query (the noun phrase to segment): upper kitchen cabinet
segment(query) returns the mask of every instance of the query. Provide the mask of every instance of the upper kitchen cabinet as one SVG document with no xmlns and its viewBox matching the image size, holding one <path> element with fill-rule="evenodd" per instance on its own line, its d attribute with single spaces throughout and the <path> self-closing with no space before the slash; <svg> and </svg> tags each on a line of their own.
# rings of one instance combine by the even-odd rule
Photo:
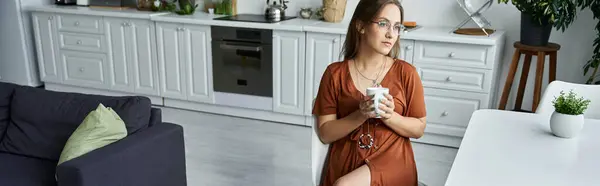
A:
<svg viewBox="0 0 600 186">
<path fill-rule="evenodd" d="M 60 75 L 62 70 L 57 62 L 57 58 L 58 52 L 57 48 L 58 46 L 57 40 L 56 17 L 54 14 L 37 12 L 32 13 L 33 27 L 38 64 L 39 67 L 40 79 L 45 82 L 49 82 L 60 83 L 61 79 Z"/>
<path fill-rule="evenodd" d="M 211 36 L 210 26 L 198 25 L 190 25 L 160 22 L 156 24 L 159 72 L 160 82 L 160 87 L 162 96 L 169 98 L 199 102 L 210 103 L 214 103 L 214 97 L 212 85 L 212 62 L 210 43 L 210 34 Z"/>
<path fill-rule="evenodd" d="M 304 71 L 305 67 L 305 48 L 306 34 L 303 32 L 273 30 L 273 105 L 274 112 L 300 115 L 304 115 L 305 99 L 304 97 L 305 75 Z"/>
<path fill-rule="evenodd" d="M 157 96 L 159 95 L 158 68 L 156 53 L 156 40 L 155 27 L 153 22 L 147 20 L 112 18 L 104 18 L 104 26 L 107 39 L 109 72 L 111 79 L 109 83 L 111 89 L 142 94 Z"/>
<path fill-rule="evenodd" d="M 328 65 L 337 61 L 341 61 L 343 57 L 340 52 L 343 45 L 342 41 L 345 40 L 345 35 L 313 32 L 308 32 L 306 35 L 306 70 L 305 95 L 305 101 L 304 105 L 306 105 L 304 112 L 305 115 L 311 115 L 313 100 L 317 94 L 321 78 Z"/>
</svg>

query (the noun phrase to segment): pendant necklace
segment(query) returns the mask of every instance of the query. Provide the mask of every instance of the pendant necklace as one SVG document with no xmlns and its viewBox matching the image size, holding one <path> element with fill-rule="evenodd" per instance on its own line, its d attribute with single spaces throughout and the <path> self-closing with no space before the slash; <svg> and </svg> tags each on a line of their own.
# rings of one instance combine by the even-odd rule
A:
<svg viewBox="0 0 600 186">
<path fill-rule="evenodd" d="M 380 75 L 383 71 L 385 68 L 385 67 L 387 60 L 385 60 L 383 65 L 381 69 L 377 74 L 375 79 L 371 79 L 363 75 L 358 69 L 356 63 L 355 59 L 354 61 L 354 65 L 357 72 L 364 78 L 368 80 L 371 80 L 372 82 L 372 87 L 377 87 L 381 86 L 377 83 L 377 81 Z M 360 84 L 359 85 L 360 87 Z"/>
<path fill-rule="evenodd" d="M 372 119 L 367 119 L 367 133 L 366 135 L 363 133 L 359 136 L 358 145 L 360 149 L 369 149 L 373 147 L 374 145 L 374 137 L 370 133 L 370 120 Z M 356 72 L 366 79 L 374 81 L 373 82 L 372 87 L 377 87 L 382 86 L 376 82 L 379 78 L 380 74 L 385 68 L 387 60 L 385 60 L 383 65 L 381 69 L 377 74 L 375 79 L 371 79 L 364 76 L 358 69 L 355 60 L 354 63 Z M 368 141 L 365 145 L 364 140 L 365 136 L 366 137 Z M 359 81 L 358 84 L 359 88 L 361 88 L 360 83 Z M 375 149 L 377 149 L 377 146 L 375 146 Z"/>
</svg>

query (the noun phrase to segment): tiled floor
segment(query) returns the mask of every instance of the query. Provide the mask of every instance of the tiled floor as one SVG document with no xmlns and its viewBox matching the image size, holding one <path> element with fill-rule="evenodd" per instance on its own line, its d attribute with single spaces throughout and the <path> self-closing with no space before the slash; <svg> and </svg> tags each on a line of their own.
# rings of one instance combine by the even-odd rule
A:
<svg viewBox="0 0 600 186">
<path fill-rule="evenodd" d="M 310 155 L 310 147 L 311 137 L 310 129 L 306 127 L 225 116 L 163 107 L 163 121 L 176 123 L 182 125 L 185 131 L 188 185 L 197 186 L 310 186 L 311 182 Z M 413 143 L 420 180 L 430 186 L 443 186 L 457 151 L 456 149 L 423 144 Z"/>
</svg>

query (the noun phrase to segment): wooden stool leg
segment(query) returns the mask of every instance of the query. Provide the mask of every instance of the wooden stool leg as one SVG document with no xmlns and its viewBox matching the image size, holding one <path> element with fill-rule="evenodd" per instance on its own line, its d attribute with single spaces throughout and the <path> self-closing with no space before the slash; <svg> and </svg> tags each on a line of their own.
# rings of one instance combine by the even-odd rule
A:
<svg viewBox="0 0 600 186">
<path fill-rule="evenodd" d="M 518 65 L 520 58 L 520 51 L 519 49 L 515 49 L 515 50 L 508 74 L 507 73 L 507 77 L 503 90 L 499 106 L 500 111 L 505 109 L 510 91 Z"/>
<path fill-rule="evenodd" d="M 550 83 L 556 79 L 556 75 L 557 57 L 557 52 L 552 52 L 550 53 L 549 70 L 549 82 L 547 83 Z"/>
<path fill-rule="evenodd" d="M 530 68 L 531 61 L 532 59 L 532 55 L 528 54 L 526 54 L 522 70 L 521 77 L 519 83 L 518 91 L 516 100 L 515 105 L 515 110 L 520 110 L 522 105 L 523 98 L 524 92 L 526 86 L 528 75 Z"/>
<path fill-rule="evenodd" d="M 544 72 L 545 54 L 544 52 L 538 52 L 537 56 L 536 75 L 535 79 L 534 96 L 532 108 L 532 112 L 536 112 L 537 107 L 539 103 L 541 94 L 541 89 Z"/>
</svg>

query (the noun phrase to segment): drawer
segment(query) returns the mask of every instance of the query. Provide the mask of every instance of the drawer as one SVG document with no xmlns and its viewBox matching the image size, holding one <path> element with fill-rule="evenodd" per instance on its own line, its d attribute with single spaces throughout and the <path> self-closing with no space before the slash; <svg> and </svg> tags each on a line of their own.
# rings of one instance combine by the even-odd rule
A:
<svg viewBox="0 0 600 186">
<path fill-rule="evenodd" d="M 416 41 L 415 46 L 416 50 L 414 54 L 414 63 L 416 64 L 420 63 L 464 67 L 484 68 L 491 69 L 493 68 L 493 55 L 490 55 L 490 52 L 493 47 L 492 46 L 468 44 L 448 43 L 442 42 Z"/>
<path fill-rule="evenodd" d="M 488 94 L 456 91 L 430 88 L 425 88 L 425 100 L 427 112 L 427 132 L 460 137 L 463 136 L 472 114 L 475 110 L 488 108 L 489 102 L 489 98 Z"/>
<path fill-rule="evenodd" d="M 61 31 L 84 33 L 100 34 L 104 33 L 102 17 L 98 16 L 94 16 L 72 15 L 60 15 L 59 17 L 58 30 Z"/>
<path fill-rule="evenodd" d="M 94 52 L 102 52 L 102 53 L 106 52 L 106 38 L 102 35 L 87 34 L 67 33 L 61 32 L 59 34 L 60 48 L 63 49 Z"/>
<path fill-rule="evenodd" d="M 68 84 L 80 86 L 92 87 L 97 88 L 107 88 L 107 77 L 105 72 L 106 66 L 106 60 L 107 58 L 105 54 L 91 53 L 87 52 L 61 51 L 61 61 L 64 72 L 64 82 Z"/>
<path fill-rule="evenodd" d="M 464 91 L 469 91 L 485 93 L 489 94 L 492 80 L 492 70 L 460 67 L 445 66 L 428 64 L 416 64 L 415 66 L 417 69 L 424 87 L 435 88 L 440 88 Z"/>
</svg>

